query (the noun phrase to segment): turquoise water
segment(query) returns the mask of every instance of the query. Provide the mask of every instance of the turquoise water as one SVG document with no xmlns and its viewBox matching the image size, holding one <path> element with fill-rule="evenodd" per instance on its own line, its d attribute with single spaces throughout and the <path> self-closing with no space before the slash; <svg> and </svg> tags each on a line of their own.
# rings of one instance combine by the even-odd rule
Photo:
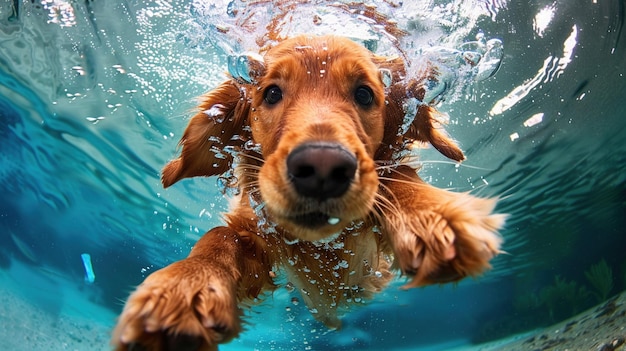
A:
<svg viewBox="0 0 626 351">
<path fill-rule="evenodd" d="M 231 43 L 214 33 L 213 24 L 229 21 L 226 1 L 30 1 L 0 1 L 0 288 L 0 350 L 108 350 L 108 334 L 129 292 L 151 272 L 186 256 L 194 242 L 208 229 L 221 223 L 219 213 L 228 207 L 214 179 L 192 179 L 163 191 L 159 179 L 160 168 L 172 157 L 196 97 L 224 79 L 228 50 L 240 50 L 247 42 Z M 223 350 L 381 350 L 425 349 L 440 350 L 483 342 L 553 324 L 626 289 L 626 36 L 624 32 L 625 4 L 620 0 L 597 1 L 516 2 L 488 1 L 407 2 L 396 8 L 380 7 L 412 31 L 416 47 L 461 47 L 461 43 L 475 40 L 478 34 L 502 40 L 505 55 L 494 77 L 469 83 L 462 75 L 449 86 L 439 109 L 450 114 L 449 133 L 459 141 L 468 158 L 460 167 L 427 150 L 422 153 L 422 177 L 437 186 L 503 198 L 497 210 L 512 214 L 503 233 L 506 253 L 495 258 L 494 268 L 483 277 L 448 286 L 401 291 L 397 282 L 373 301 L 345 316 L 343 330 L 331 333 L 314 321 L 303 305 L 291 303 L 296 294 L 282 288 L 250 312 L 248 330 Z M 89 254 L 94 277 L 88 275 L 81 254 Z M 347 27 L 348 34 L 367 40 L 360 29 Z M 610 283 L 610 289 L 601 290 L 595 282 Z M 463 66 L 450 65 L 452 72 L 462 72 Z"/>
</svg>

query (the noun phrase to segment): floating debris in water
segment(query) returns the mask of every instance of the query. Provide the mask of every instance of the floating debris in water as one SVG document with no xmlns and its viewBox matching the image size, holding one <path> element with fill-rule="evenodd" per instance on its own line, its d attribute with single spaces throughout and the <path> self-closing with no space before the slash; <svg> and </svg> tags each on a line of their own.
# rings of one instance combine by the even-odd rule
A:
<svg viewBox="0 0 626 351">
<path fill-rule="evenodd" d="M 90 254 L 86 253 L 82 253 L 84 254 L 81 254 L 81 259 L 82 259 L 86 274 L 85 277 L 85 281 L 90 284 L 95 282 L 95 274 L 92 265 L 91 258 Z"/>
</svg>

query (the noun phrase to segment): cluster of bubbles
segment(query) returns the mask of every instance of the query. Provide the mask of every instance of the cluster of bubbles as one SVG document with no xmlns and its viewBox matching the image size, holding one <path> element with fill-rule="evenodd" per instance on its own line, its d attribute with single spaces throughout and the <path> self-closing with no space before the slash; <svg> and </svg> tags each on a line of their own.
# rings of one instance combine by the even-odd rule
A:
<svg viewBox="0 0 626 351">
<path fill-rule="evenodd" d="M 229 57 L 228 70 L 245 81 L 251 81 L 248 74 L 250 70 L 249 53 L 263 52 L 281 39 L 300 34 L 320 35 L 333 34 L 347 37 L 359 42 L 379 56 L 402 56 L 407 64 L 407 76 L 419 74 L 425 66 L 434 67 L 438 74 L 427 83 L 427 96 L 419 103 L 437 104 L 470 83 L 487 79 L 497 72 L 503 56 L 503 43 L 500 39 L 488 38 L 480 31 L 471 40 L 467 40 L 471 31 L 475 31 L 476 21 L 482 16 L 492 16 L 486 7 L 470 7 L 462 2 L 452 2 L 437 5 L 426 2 L 419 4 L 389 1 L 374 5 L 367 5 L 346 1 L 311 0 L 307 1 L 252 1 L 232 0 L 208 4 L 204 1 L 192 1 L 191 10 L 197 26 L 210 33 L 207 40 Z"/>
</svg>

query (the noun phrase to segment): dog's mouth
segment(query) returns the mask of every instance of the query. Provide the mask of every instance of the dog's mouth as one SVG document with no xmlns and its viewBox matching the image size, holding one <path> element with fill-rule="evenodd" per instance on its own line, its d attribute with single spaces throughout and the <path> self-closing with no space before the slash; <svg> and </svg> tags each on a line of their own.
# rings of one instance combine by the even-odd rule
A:
<svg viewBox="0 0 626 351">
<path fill-rule="evenodd" d="M 317 229 L 329 225 L 333 226 L 341 222 L 340 218 L 331 216 L 323 212 L 317 211 L 301 214 L 300 214 L 289 217 L 290 221 L 299 226 L 309 229 Z"/>
</svg>

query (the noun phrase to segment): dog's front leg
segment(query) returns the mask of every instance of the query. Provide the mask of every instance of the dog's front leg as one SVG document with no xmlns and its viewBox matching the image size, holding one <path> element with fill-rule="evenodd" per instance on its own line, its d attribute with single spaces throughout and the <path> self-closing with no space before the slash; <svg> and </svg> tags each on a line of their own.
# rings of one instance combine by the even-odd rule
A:
<svg viewBox="0 0 626 351">
<path fill-rule="evenodd" d="M 241 280 L 242 246 L 239 235 L 232 229 L 225 227 L 217 227 L 206 233 L 196 244 L 187 258 L 172 264 L 150 275 L 130 296 L 116 326 L 113 337 L 113 343 L 117 350 L 148 350 L 152 351 L 181 350 L 217 350 L 217 344 L 228 341 L 237 336 L 241 329 L 240 322 L 241 313 L 237 305 L 237 296 L 238 286 Z"/>
<path fill-rule="evenodd" d="M 415 170 L 407 166 L 399 166 L 390 177 L 382 181 L 382 194 L 391 210 L 381 214 L 382 226 L 395 253 L 395 264 L 406 274 L 412 276 L 412 280 L 405 287 L 413 287 L 431 284 L 457 281 L 467 276 L 476 276 L 490 267 L 489 261 L 500 252 L 501 238 L 497 232 L 504 225 L 505 215 L 492 213 L 497 200 L 476 197 L 466 193 L 457 193 L 433 187 L 420 179 Z"/>
</svg>

